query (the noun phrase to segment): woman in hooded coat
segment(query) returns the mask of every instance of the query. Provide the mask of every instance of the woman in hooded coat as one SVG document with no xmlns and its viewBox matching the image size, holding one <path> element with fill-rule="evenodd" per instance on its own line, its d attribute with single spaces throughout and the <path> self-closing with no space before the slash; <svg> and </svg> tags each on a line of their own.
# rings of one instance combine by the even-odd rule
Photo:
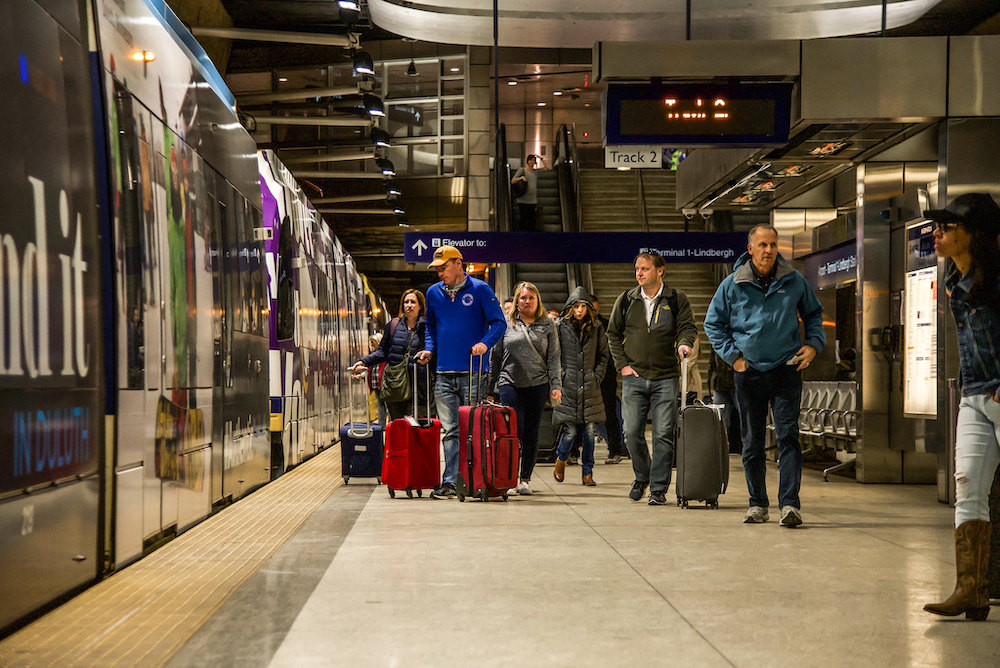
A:
<svg viewBox="0 0 1000 668">
<path fill-rule="evenodd" d="M 605 421 L 605 412 L 600 385 L 608 366 L 609 350 L 606 332 L 587 293 L 579 286 L 570 296 L 557 323 L 562 365 L 562 401 L 553 408 L 553 428 L 564 427 L 558 444 L 554 476 L 559 483 L 563 481 L 571 447 L 578 433 L 582 432 L 581 464 L 583 485 L 595 486 L 593 477 L 594 455 L 594 424 Z"/>
</svg>

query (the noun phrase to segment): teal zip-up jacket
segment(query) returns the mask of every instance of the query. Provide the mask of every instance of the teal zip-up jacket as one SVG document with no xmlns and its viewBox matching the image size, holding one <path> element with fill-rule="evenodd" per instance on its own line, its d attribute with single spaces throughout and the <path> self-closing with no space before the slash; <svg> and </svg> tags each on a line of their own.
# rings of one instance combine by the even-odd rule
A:
<svg viewBox="0 0 1000 668">
<path fill-rule="evenodd" d="M 731 366 L 742 356 L 753 370 L 766 371 L 779 367 L 793 357 L 803 344 L 799 326 L 799 315 L 805 326 L 805 343 L 820 351 L 825 347 L 826 338 L 822 323 L 823 308 L 803 275 L 799 272 L 779 254 L 776 263 L 776 274 L 766 293 L 755 281 L 749 253 L 745 253 L 735 262 L 734 271 L 719 286 L 709 306 L 704 323 L 704 328 L 713 348 L 723 360 Z"/>
</svg>

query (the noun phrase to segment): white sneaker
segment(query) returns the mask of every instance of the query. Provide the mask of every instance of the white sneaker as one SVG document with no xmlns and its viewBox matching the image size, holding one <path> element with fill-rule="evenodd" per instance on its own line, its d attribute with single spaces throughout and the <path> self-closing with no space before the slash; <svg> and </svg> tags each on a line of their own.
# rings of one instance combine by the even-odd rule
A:
<svg viewBox="0 0 1000 668">
<path fill-rule="evenodd" d="M 518 482 L 515 490 L 518 495 L 531 495 L 533 492 L 529 485 L 527 481 L 522 480 Z"/>
<path fill-rule="evenodd" d="M 788 528 L 794 528 L 801 525 L 803 521 L 802 520 L 800 511 L 796 508 L 789 505 L 781 508 L 781 513 L 780 526 Z"/>
<path fill-rule="evenodd" d="M 745 516 L 744 523 L 763 523 L 769 521 L 769 516 L 767 508 L 758 506 L 751 506 L 748 510 Z"/>
</svg>

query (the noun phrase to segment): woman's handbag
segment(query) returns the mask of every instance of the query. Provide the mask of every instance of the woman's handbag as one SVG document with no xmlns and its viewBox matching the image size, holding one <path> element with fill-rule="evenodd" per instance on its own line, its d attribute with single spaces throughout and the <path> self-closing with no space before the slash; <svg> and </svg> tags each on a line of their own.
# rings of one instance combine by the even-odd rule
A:
<svg viewBox="0 0 1000 668">
<path fill-rule="evenodd" d="M 528 186 L 528 182 L 524 180 L 512 182 L 511 189 L 511 195 L 513 199 L 518 199 L 522 197 L 527 194 Z"/>
<path fill-rule="evenodd" d="M 382 378 L 382 382 L 379 397 L 384 403 L 395 403 L 411 401 L 412 395 L 412 388 L 409 376 L 409 350 L 414 334 L 412 330 L 402 360 L 398 363 L 386 366 Z"/>
</svg>

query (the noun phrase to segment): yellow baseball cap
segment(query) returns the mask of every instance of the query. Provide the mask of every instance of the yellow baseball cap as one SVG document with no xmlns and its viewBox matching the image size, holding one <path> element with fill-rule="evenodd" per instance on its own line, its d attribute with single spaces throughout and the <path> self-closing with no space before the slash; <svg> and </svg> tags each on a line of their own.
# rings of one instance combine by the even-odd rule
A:
<svg viewBox="0 0 1000 668">
<path fill-rule="evenodd" d="M 452 259 L 463 259 L 461 252 L 455 247 L 448 245 L 443 245 L 436 249 L 433 256 L 433 260 L 428 264 L 428 269 L 435 269 L 443 265 L 448 261 Z"/>
</svg>

